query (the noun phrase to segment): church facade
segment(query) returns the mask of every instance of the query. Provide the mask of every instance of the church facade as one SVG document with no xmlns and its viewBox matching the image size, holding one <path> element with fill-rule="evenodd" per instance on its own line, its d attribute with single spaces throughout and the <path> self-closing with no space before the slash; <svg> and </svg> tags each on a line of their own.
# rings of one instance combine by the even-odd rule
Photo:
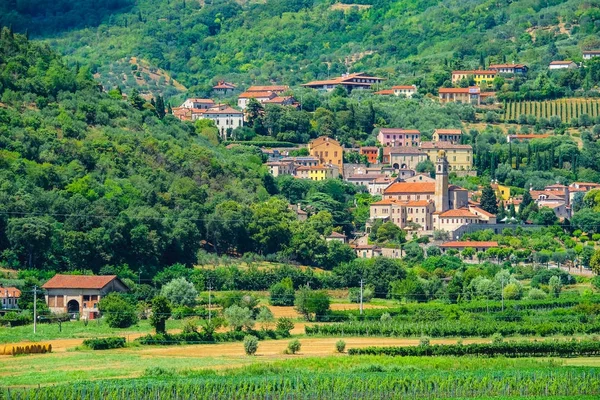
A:
<svg viewBox="0 0 600 400">
<path fill-rule="evenodd" d="M 367 231 L 378 220 L 385 222 L 391 221 L 400 228 L 425 234 L 432 234 L 434 230 L 445 230 L 451 234 L 465 224 L 482 223 L 496 224 L 496 219 L 494 215 L 486 212 L 477 206 L 469 203 L 468 191 L 463 188 L 449 184 L 449 165 L 445 150 L 440 150 L 437 154 L 435 166 L 436 170 L 435 182 L 396 182 L 387 187 L 384 191 L 382 200 L 370 204 L 370 219 L 367 224 Z"/>
</svg>

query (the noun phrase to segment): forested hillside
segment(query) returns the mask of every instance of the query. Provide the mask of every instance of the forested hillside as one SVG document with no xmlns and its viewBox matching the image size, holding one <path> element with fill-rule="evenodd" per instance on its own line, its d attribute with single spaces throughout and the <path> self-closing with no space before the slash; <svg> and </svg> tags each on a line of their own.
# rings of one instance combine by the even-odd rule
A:
<svg viewBox="0 0 600 400">
<path fill-rule="evenodd" d="M 130 57 L 136 56 L 172 73 L 172 77 L 198 95 L 205 94 L 216 78 L 224 78 L 239 83 L 265 83 L 271 80 L 294 84 L 347 72 L 365 70 L 391 79 L 391 83 L 415 82 L 422 88 L 438 88 L 448 77 L 449 69 L 475 68 L 490 62 L 514 61 L 528 63 L 533 69 L 545 67 L 549 61 L 564 58 L 581 60 L 581 48 L 599 48 L 600 12 L 598 0 L 521 0 L 517 1 L 481 0 L 358 0 L 367 7 L 345 7 L 330 0 L 268 0 L 264 2 L 164 0 L 139 0 L 135 2 L 113 0 L 102 4 L 101 12 L 96 11 L 96 2 L 81 2 L 68 13 L 53 12 L 57 7 L 8 7 L 12 12 L 0 16 L 0 23 L 12 23 L 18 32 L 28 30 L 67 56 L 70 63 L 91 64 L 92 72 L 98 72 L 102 83 L 110 88 L 119 84 L 128 87 L 141 86 L 131 75 Z M 144 89 L 176 94 L 168 79 L 158 82 L 148 78 Z M 72 18 L 76 10 L 93 10 L 97 20 Z M 39 21 L 44 21 L 44 29 L 36 28 Z"/>
</svg>

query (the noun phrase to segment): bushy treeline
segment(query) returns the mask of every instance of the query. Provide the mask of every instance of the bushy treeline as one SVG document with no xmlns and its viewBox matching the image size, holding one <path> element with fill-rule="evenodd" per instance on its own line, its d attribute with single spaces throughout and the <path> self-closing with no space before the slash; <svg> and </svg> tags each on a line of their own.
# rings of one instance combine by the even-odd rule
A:
<svg viewBox="0 0 600 400">
<path fill-rule="evenodd" d="M 83 341 L 83 345 L 88 347 L 93 350 L 105 350 L 110 349 L 121 348 L 125 347 L 126 341 L 125 337 L 107 337 L 105 338 L 101 338 L 87 339 Z"/>
</svg>

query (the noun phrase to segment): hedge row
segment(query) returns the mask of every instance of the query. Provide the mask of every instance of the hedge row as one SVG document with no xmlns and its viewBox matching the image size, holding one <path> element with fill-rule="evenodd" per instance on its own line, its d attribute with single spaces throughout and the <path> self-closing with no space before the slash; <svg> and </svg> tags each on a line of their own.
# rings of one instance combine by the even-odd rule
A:
<svg viewBox="0 0 600 400">
<path fill-rule="evenodd" d="M 283 148 L 291 148 L 296 147 L 299 145 L 291 142 L 266 141 L 224 141 L 222 145 L 236 144 L 252 146 L 273 148 L 272 147 L 278 148 L 276 147 Z"/>
<path fill-rule="evenodd" d="M 103 350 L 110 349 L 121 348 L 125 347 L 126 339 L 123 337 L 109 337 L 105 338 L 101 338 L 87 339 L 83 341 L 83 344 L 93 350 Z"/>
<path fill-rule="evenodd" d="M 275 339 L 289 337 L 289 333 L 271 330 L 254 330 L 250 331 L 231 331 L 224 333 L 216 333 L 210 334 L 203 332 L 198 332 L 171 334 L 166 333 L 164 334 L 148 335 L 135 339 L 143 345 L 166 345 L 189 344 L 228 342 L 243 341 L 244 337 L 248 335 L 253 335 L 261 340 L 270 339 Z"/>
<path fill-rule="evenodd" d="M 380 347 L 352 348 L 347 351 L 351 355 L 377 355 L 400 356 L 479 356 L 492 357 L 501 356 L 513 358 L 528 357 L 569 357 L 596 356 L 600 355 L 600 341 L 538 342 L 522 341 L 518 342 L 511 342 L 459 345 L 443 345 L 400 347 Z"/>
<path fill-rule="evenodd" d="M 505 336 L 547 336 L 560 334 L 564 335 L 600 333 L 600 323 L 587 324 L 574 322 L 570 323 L 552 322 L 535 324 L 522 322 L 491 322 L 481 323 L 454 321 L 440 321 L 436 322 L 412 323 L 356 322 L 323 325 L 305 326 L 306 335 L 314 335 L 337 336 L 343 335 L 354 336 L 372 336 L 405 337 L 426 335 L 433 337 L 489 337 L 497 333 Z"/>
</svg>

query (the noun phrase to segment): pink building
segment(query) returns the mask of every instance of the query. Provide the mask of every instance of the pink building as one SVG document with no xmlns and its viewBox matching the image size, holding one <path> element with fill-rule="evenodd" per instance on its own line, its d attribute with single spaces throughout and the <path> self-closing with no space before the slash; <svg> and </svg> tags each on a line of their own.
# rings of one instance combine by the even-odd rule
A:
<svg viewBox="0 0 600 400">
<path fill-rule="evenodd" d="M 397 147 L 419 147 L 421 140 L 421 134 L 418 130 L 410 129 L 386 128 L 381 128 L 379 133 L 377 137 L 378 141 L 384 146 Z"/>
</svg>

